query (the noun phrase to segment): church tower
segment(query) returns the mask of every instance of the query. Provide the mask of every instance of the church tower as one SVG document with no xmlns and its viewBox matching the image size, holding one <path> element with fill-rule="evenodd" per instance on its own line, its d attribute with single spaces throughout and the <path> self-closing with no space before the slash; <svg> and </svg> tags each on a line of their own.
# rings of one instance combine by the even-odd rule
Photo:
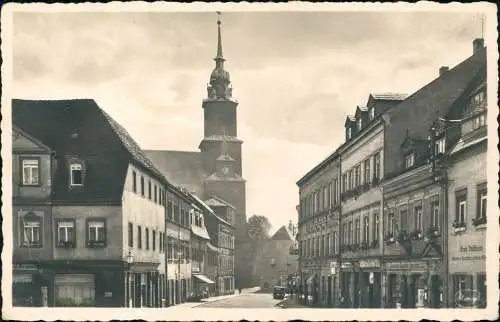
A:
<svg viewBox="0 0 500 322">
<path fill-rule="evenodd" d="M 212 72 L 207 87 L 207 97 L 203 101 L 202 106 L 204 113 L 204 137 L 199 145 L 201 156 L 203 171 L 205 175 L 203 192 L 205 200 L 216 196 L 228 202 L 234 206 L 236 211 L 234 224 L 235 228 L 235 269 L 237 285 L 245 285 L 244 261 L 242 260 L 243 244 L 247 241 L 246 222 L 246 184 L 242 176 L 242 141 L 237 138 L 237 110 L 238 102 L 232 96 L 232 87 L 229 73 L 224 68 L 224 59 L 222 49 L 220 16 L 217 21 L 218 34 L 217 43 L 217 53 L 215 59 L 215 67 Z"/>
</svg>

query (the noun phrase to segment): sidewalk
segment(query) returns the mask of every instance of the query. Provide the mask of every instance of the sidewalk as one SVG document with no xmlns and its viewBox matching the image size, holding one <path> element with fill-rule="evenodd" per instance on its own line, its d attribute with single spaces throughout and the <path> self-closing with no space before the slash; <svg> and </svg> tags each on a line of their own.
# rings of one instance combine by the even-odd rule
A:
<svg viewBox="0 0 500 322">
<path fill-rule="evenodd" d="M 235 297 L 240 295 L 236 289 L 235 294 L 234 294 L 212 297 L 201 299 L 201 301 L 199 302 L 188 302 L 182 303 L 168 307 L 167 309 L 174 308 L 192 308 L 203 305 L 204 304 L 218 301 L 223 300 L 229 298 Z M 259 290 L 259 287 L 253 287 L 255 288 L 242 289 L 242 291 L 241 295 L 248 293 L 253 293 Z"/>
</svg>

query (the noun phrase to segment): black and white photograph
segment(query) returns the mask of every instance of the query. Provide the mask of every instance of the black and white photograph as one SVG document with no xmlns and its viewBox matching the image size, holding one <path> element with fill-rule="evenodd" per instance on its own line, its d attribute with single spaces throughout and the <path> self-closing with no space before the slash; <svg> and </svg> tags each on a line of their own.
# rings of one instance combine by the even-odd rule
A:
<svg viewBox="0 0 500 322">
<path fill-rule="evenodd" d="M 114 2 L 77 4 L 9 3 L 2 6 L 2 212 L 3 224 L 2 275 L 3 319 L 36 320 L 76 319 L 85 320 L 374 320 L 474 320 L 498 318 L 499 237 L 498 214 L 498 60 L 496 4 L 483 2 L 471 4 L 407 3 L 208 3 Z"/>
</svg>

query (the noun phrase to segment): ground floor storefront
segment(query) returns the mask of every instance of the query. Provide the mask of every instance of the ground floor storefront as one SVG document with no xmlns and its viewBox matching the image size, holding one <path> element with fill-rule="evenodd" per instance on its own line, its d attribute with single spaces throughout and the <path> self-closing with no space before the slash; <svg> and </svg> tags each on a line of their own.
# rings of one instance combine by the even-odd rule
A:
<svg viewBox="0 0 500 322">
<path fill-rule="evenodd" d="M 216 295 L 212 291 L 212 286 L 215 286 L 215 281 L 213 280 L 208 276 L 201 274 L 197 274 L 193 273 L 192 275 L 193 295 L 193 299 L 196 299 L 207 298 L 211 296 Z"/>
<path fill-rule="evenodd" d="M 223 276 L 218 276 L 217 280 L 217 284 L 218 294 L 216 295 L 227 295 L 234 294 L 235 292 L 234 276 L 232 275 L 221 275 Z"/>
<path fill-rule="evenodd" d="M 161 307 L 165 300 L 166 288 L 164 275 L 159 273 L 153 265 L 143 265 L 142 269 L 138 272 L 119 261 L 52 261 L 44 263 L 15 263 L 13 271 L 13 306 L 88 307 Z"/>
<path fill-rule="evenodd" d="M 182 303 L 186 302 L 189 298 L 189 296 L 192 292 L 192 282 L 191 278 L 184 278 L 180 279 L 167 279 L 167 297 L 166 302 L 167 306 L 171 306 Z"/>
<path fill-rule="evenodd" d="M 382 307 L 382 269 L 380 259 L 360 259 L 358 260 L 342 261 L 340 273 L 340 294 L 341 302 L 338 306 L 349 308 L 378 308 Z"/>
</svg>

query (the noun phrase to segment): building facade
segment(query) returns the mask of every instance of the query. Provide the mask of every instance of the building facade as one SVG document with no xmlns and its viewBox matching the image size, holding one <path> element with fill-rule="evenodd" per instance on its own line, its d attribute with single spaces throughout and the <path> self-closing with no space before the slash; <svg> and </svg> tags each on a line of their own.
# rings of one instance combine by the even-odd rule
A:
<svg viewBox="0 0 500 322">
<path fill-rule="evenodd" d="M 335 306 L 338 301 L 339 277 L 339 256 L 340 252 L 339 237 L 339 225 L 341 206 L 340 195 L 340 157 L 335 152 L 298 181 L 300 201 L 298 209 L 299 214 L 298 227 L 299 269 L 299 291 L 307 300 L 315 305 Z"/>
<path fill-rule="evenodd" d="M 43 266 L 43 274 L 35 279 L 42 290 L 35 292 L 33 301 L 40 305 L 57 306 L 99 306 L 103 307 L 136 306 L 158 306 L 165 293 L 165 285 L 161 283 L 164 272 L 163 256 L 158 246 L 158 239 L 164 230 L 164 217 L 161 196 L 164 190 L 165 179 L 145 157 L 128 133 L 91 100 L 30 101 L 26 100 L 12 100 L 13 125 L 31 138 L 36 138 L 33 144 L 50 148 L 50 158 L 39 150 L 37 159 L 27 152 L 14 153 L 23 168 L 21 182 L 19 168 L 14 169 L 14 206 L 20 202 L 27 205 L 18 210 L 14 233 L 17 239 L 14 250 L 14 263 L 20 257 L 36 258 L 37 266 Z M 142 226 L 144 233 L 135 243 L 129 231 Z M 49 192 L 52 207 L 43 209 Z M 30 203 L 30 198 L 36 200 L 36 210 Z M 144 247 L 133 247 L 141 242 Z"/>
<path fill-rule="evenodd" d="M 213 197 L 205 201 L 205 204 L 209 206 L 213 211 L 209 215 L 207 219 L 207 226 L 211 239 L 211 244 L 217 248 L 217 262 L 216 289 L 216 294 L 221 295 L 234 294 L 235 288 L 235 272 L 234 268 L 235 260 L 235 232 L 234 227 L 230 222 L 234 214 L 234 207 L 227 202 L 217 197 Z"/>
<path fill-rule="evenodd" d="M 485 75 L 480 82 L 466 97 L 460 124 L 456 125 L 460 129 L 458 141 L 451 148 L 446 159 L 448 184 L 448 219 L 445 223 L 448 233 L 448 280 L 447 305 L 451 307 L 486 307 L 486 252 L 487 198 L 487 165 L 486 161 L 487 145 L 487 99 Z"/>
<path fill-rule="evenodd" d="M 483 245 L 486 201 L 484 157 L 485 153 L 486 131 L 479 129 L 485 125 L 485 109 L 479 106 L 486 96 L 481 89 L 484 84 L 486 56 L 483 41 L 477 38 L 473 43 L 473 54 L 454 68 L 441 67 L 438 77 L 411 95 L 393 94 L 371 94 L 365 107 L 357 107 L 354 116 L 348 116 L 345 123 L 345 142 L 327 159 L 314 168 L 298 182 L 300 192 L 299 221 L 300 266 L 304 294 L 307 299 L 312 292 L 312 303 L 329 306 L 330 293 L 337 292 L 340 302 L 335 304 L 346 307 L 441 307 L 450 305 L 454 293 L 467 298 L 463 290 L 469 290 L 475 294 L 485 294 Z M 324 203 L 329 201 L 321 187 L 332 175 L 323 168 L 337 159 L 338 190 L 340 194 L 338 213 L 336 242 L 340 247 L 337 263 L 332 263 L 331 271 L 336 273 L 338 287 L 323 293 L 323 283 L 315 280 L 327 269 L 321 261 L 325 249 L 322 231 L 329 227 L 329 222 L 321 217 L 326 211 Z M 470 201 L 475 203 L 477 216 L 473 218 L 474 231 L 466 229 L 465 215 Z M 478 252 L 475 256 L 464 255 L 459 252 Z M 468 265 L 474 266 L 473 275 L 469 274 Z M 475 175 L 463 170 L 463 166 L 473 171 Z M 477 162 L 474 166 L 468 166 L 469 162 Z M 483 163 L 483 171 L 479 171 L 479 165 Z M 459 236 L 470 236 L 470 241 Z M 465 246 L 464 241 L 470 242 L 471 246 Z M 456 276 L 448 278 L 453 271 Z"/>
</svg>

